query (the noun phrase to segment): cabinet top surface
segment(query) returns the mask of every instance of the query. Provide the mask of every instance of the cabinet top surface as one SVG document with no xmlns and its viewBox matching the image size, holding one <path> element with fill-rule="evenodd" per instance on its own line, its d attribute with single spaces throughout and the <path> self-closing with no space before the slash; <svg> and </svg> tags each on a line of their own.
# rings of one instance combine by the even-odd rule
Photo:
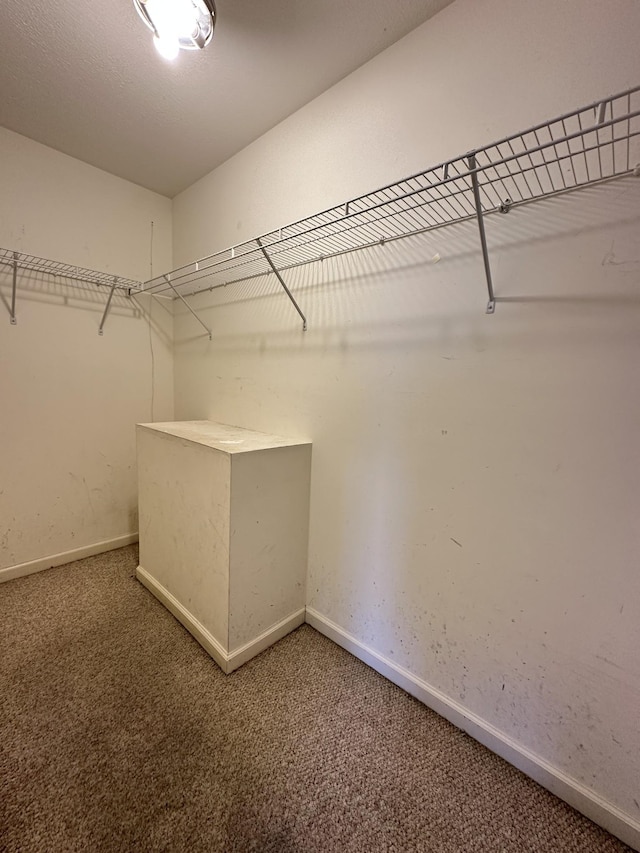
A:
<svg viewBox="0 0 640 853">
<path fill-rule="evenodd" d="M 179 421 L 175 422 L 137 424 L 138 428 L 159 432 L 189 441 L 227 453 L 232 454 L 290 446 L 311 444 L 306 440 L 289 438 L 268 434 L 230 425 L 207 421 Z"/>
</svg>

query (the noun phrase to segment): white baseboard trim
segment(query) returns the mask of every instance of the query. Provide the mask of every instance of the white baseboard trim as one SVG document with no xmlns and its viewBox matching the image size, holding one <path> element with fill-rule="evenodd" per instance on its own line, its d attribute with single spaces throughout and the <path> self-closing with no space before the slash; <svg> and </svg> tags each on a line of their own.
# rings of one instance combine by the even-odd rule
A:
<svg viewBox="0 0 640 853">
<path fill-rule="evenodd" d="M 138 533 L 136 532 L 57 554 L 8 567 L 0 569 L 0 583 L 62 565 L 87 557 L 117 549 L 138 541 Z"/>
<path fill-rule="evenodd" d="M 292 614 L 271 627 L 256 638 L 233 652 L 227 652 L 222 643 L 218 640 L 165 588 L 142 567 L 138 566 L 135 574 L 138 579 L 175 617 L 207 652 L 227 675 L 305 622 L 305 607 Z"/>
<path fill-rule="evenodd" d="M 306 608 L 303 607 L 279 622 L 253 640 L 228 655 L 228 664 L 227 673 L 231 672 L 294 630 L 305 622 Z"/>
<path fill-rule="evenodd" d="M 392 661 L 368 647 L 326 617 L 311 608 L 306 607 L 306 620 L 311 626 L 420 701 L 494 752 L 580 812 L 636 850 L 640 850 L 640 822 L 526 748 L 435 688 Z"/>
<path fill-rule="evenodd" d="M 227 672 L 227 653 L 222 644 L 161 584 L 148 573 L 141 565 L 136 568 L 136 577 L 173 615 L 208 653 L 224 672 Z"/>
</svg>

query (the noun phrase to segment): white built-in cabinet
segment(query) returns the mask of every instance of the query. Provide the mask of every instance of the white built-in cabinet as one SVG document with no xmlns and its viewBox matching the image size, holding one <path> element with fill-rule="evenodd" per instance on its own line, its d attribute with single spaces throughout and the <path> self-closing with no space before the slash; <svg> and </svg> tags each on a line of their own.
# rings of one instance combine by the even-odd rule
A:
<svg viewBox="0 0 640 853">
<path fill-rule="evenodd" d="M 304 622 L 308 541 L 311 443 L 206 421 L 138 424 L 137 428 L 140 552 L 137 578 L 175 615 L 227 674 Z"/>
</svg>

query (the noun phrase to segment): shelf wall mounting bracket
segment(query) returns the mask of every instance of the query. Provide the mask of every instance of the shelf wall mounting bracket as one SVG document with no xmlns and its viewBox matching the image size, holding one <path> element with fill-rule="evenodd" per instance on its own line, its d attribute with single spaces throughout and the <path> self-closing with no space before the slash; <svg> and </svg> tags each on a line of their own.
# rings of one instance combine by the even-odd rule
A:
<svg viewBox="0 0 640 853">
<path fill-rule="evenodd" d="M 306 318 L 278 270 L 273 263 L 271 258 L 263 246 L 260 238 L 257 238 L 257 243 L 269 266 L 282 286 L 293 305 L 303 321 L 303 331 L 307 331 L 307 322 Z"/>
<path fill-rule="evenodd" d="M 606 110 L 608 103 L 607 101 L 603 101 L 598 105 L 597 112 L 597 124 L 600 125 L 605 121 L 606 114 Z"/>
<path fill-rule="evenodd" d="M 468 167 L 470 172 L 475 206 L 486 277 L 489 299 L 486 310 L 486 314 L 493 314 L 495 310 L 495 301 L 484 225 L 484 221 L 478 180 L 476 166 L 476 156 L 475 152 L 468 153 Z"/>
<path fill-rule="evenodd" d="M 17 250 L 14 254 L 12 284 L 12 291 L 10 313 L 10 325 L 17 325 L 16 310 L 16 295 L 17 281 L 18 259 L 18 253 Z"/>
<path fill-rule="evenodd" d="M 181 300 L 192 315 L 205 330 L 210 341 L 212 340 L 212 332 L 205 324 L 198 315 L 191 307 L 182 295 L 174 286 L 170 279 L 169 275 L 165 274 L 163 277 L 176 296 Z"/>
<path fill-rule="evenodd" d="M 105 322 L 109 312 L 112 299 L 114 291 L 117 285 L 118 281 L 117 277 L 114 277 L 113 282 L 110 289 L 107 301 L 103 314 L 99 327 L 98 334 L 102 337 Z"/>
</svg>

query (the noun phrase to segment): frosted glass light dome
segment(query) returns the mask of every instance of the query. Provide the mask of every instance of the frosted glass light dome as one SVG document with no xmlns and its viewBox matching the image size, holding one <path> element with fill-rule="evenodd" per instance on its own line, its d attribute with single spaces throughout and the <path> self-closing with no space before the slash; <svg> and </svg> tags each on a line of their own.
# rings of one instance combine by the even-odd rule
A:
<svg viewBox="0 0 640 853">
<path fill-rule="evenodd" d="M 144 22 L 154 34 L 154 42 L 161 55 L 169 59 L 176 58 L 180 49 L 191 50 L 202 49 L 210 42 L 215 28 L 216 12 L 214 0 L 133 0 L 136 9 Z"/>
</svg>

